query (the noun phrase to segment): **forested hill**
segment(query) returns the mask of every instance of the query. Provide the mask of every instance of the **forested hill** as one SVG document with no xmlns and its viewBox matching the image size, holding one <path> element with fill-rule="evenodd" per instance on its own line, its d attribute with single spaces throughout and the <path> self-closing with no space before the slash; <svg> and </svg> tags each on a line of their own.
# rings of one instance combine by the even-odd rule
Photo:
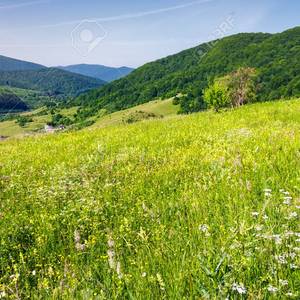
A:
<svg viewBox="0 0 300 300">
<path fill-rule="evenodd" d="M 16 59 L 0 55 L 0 71 L 10 71 L 29 70 L 38 70 L 46 67 L 42 65 L 29 62 Z"/>
<path fill-rule="evenodd" d="M 95 109 L 105 108 L 111 111 L 118 110 L 149 101 L 157 97 L 167 98 L 182 93 L 191 93 L 194 97 L 193 102 L 202 102 L 202 91 L 211 79 L 224 75 L 242 66 L 252 67 L 258 69 L 258 100 L 265 101 L 285 97 L 300 96 L 300 26 L 277 34 L 251 33 L 243 33 L 224 38 L 213 43 L 207 43 L 196 47 L 142 66 L 126 77 L 107 85 L 102 88 L 91 91 L 77 98 L 76 103 Z M 186 102 L 187 110 L 194 105 L 200 107 L 192 103 Z"/>
<path fill-rule="evenodd" d="M 97 88 L 104 85 L 106 83 L 99 79 L 89 77 L 77 74 L 54 68 L 42 68 L 44 69 L 19 71 L 1 72 L 0 70 L 0 85 L 3 86 L 17 87 L 18 88 L 42 91 L 55 95 L 63 94 L 64 95 L 78 96 L 81 93 L 94 88 Z"/>
</svg>

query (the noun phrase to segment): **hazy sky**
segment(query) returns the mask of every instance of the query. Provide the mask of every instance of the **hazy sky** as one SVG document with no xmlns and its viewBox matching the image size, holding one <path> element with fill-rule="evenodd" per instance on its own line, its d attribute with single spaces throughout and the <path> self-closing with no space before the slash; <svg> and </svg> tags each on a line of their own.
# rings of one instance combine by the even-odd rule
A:
<svg viewBox="0 0 300 300">
<path fill-rule="evenodd" d="M 298 26 L 299 22 L 300 0 L 254 0 L 250 1 L 234 0 L 146 0 L 80 0 L 0 0 L 0 54 L 21 59 L 37 62 L 48 66 L 87 63 L 101 64 L 113 66 L 131 66 L 136 67 L 148 62 L 183 50 L 215 38 L 240 32 L 279 32 L 291 27 Z"/>
</svg>

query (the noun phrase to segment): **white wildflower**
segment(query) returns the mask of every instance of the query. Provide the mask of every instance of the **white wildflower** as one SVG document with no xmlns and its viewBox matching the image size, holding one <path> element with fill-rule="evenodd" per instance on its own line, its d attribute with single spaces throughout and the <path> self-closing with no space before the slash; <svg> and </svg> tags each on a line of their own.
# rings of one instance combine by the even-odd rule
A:
<svg viewBox="0 0 300 300">
<path fill-rule="evenodd" d="M 256 231 L 262 231 L 263 229 L 263 225 L 256 225 L 255 228 Z"/>
<path fill-rule="evenodd" d="M 288 285 L 288 281 L 286 280 L 281 280 L 280 278 L 279 283 L 281 286 L 287 286 Z"/>
<path fill-rule="evenodd" d="M 236 291 L 240 294 L 246 294 L 247 292 L 247 290 L 243 284 L 239 284 L 235 283 L 232 285 L 232 290 L 235 291 Z"/>
<path fill-rule="evenodd" d="M 289 199 L 285 199 L 283 202 L 283 204 L 287 205 L 291 205 L 291 200 Z"/>
<path fill-rule="evenodd" d="M 282 243 L 282 239 L 279 235 L 275 235 L 277 236 L 274 236 L 274 240 L 276 245 L 281 245 Z"/>
<path fill-rule="evenodd" d="M 143 277 L 143 278 L 147 276 L 147 273 L 145 272 L 143 272 L 141 276 Z"/>
<path fill-rule="evenodd" d="M 294 297 L 295 295 L 291 292 L 289 292 L 285 294 L 287 297 Z"/>
<path fill-rule="evenodd" d="M 0 299 L 7 297 L 6 296 L 6 292 L 4 291 L 0 291 Z"/>
<path fill-rule="evenodd" d="M 119 279 L 120 279 L 124 276 L 123 275 L 121 271 L 121 266 L 120 262 L 117 262 L 116 271 L 117 274 Z"/>
<path fill-rule="evenodd" d="M 263 218 L 264 220 L 268 220 L 270 218 L 266 215 L 264 215 Z"/>
<path fill-rule="evenodd" d="M 205 224 L 203 224 L 199 226 L 199 230 L 204 233 L 206 237 L 210 236 L 209 230 L 209 226 Z"/>
<path fill-rule="evenodd" d="M 269 285 L 267 289 L 270 293 L 276 293 L 278 290 L 279 289 L 271 285 Z"/>
<path fill-rule="evenodd" d="M 281 192 L 285 195 L 287 195 L 287 196 L 291 194 L 287 191 L 286 191 Z"/>
<path fill-rule="evenodd" d="M 275 256 L 275 258 L 279 264 L 287 264 L 286 256 L 284 255 L 277 255 L 279 256 Z"/>
<path fill-rule="evenodd" d="M 32 273 L 33 276 L 37 275 L 36 274 L 36 270 L 33 270 Z"/>
<path fill-rule="evenodd" d="M 297 212 L 294 212 L 290 213 L 290 214 L 287 219 L 291 220 L 292 219 L 299 217 L 298 216 Z"/>
<path fill-rule="evenodd" d="M 109 266 L 112 270 L 113 269 L 115 268 L 115 253 L 113 249 L 108 249 L 107 253 L 108 257 L 108 260 Z"/>
<path fill-rule="evenodd" d="M 203 232 L 207 232 L 209 229 L 208 225 L 204 224 L 203 224 L 199 226 L 199 230 Z"/>
<path fill-rule="evenodd" d="M 81 239 L 80 233 L 77 229 L 76 231 L 75 229 L 74 236 L 75 247 L 77 251 L 84 251 L 86 246 L 84 245 L 86 244 L 82 244 L 80 243 Z"/>
<path fill-rule="evenodd" d="M 299 268 L 298 266 L 294 264 L 290 264 L 290 269 L 295 270 Z"/>
<path fill-rule="evenodd" d="M 289 256 L 291 259 L 295 259 L 297 255 L 297 254 L 293 252 L 289 254 Z"/>
<path fill-rule="evenodd" d="M 300 247 L 295 247 L 293 248 L 295 252 L 300 252 Z"/>
<path fill-rule="evenodd" d="M 250 214 L 254 217 L 258 217 L 259 215 L 259 213 L 257 212 L 253 212 Z"/>
</svg>

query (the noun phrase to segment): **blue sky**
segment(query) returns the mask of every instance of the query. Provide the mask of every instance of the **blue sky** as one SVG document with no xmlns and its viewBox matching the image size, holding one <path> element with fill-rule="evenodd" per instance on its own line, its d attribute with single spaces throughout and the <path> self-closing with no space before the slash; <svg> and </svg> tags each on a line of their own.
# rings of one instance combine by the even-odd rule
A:
<svg viewBox="0 0 300 300">
<path fill-rule="evenodd" d="M 74 1 L 68 0 L 0 0 L 0 54 L 36 62 L 49 66 L 83 63 L 103 64 L 113 66 L 131 66 L 136 67 L 148 62 L 186 49 L 215 38 L 242 32 L 278 32 L 299 25 L 300 0 L 254 0 L 250 1 L 232 0 L 186 0 L 182 1 L 174 0 L 111 0 L 107 1 L 97 0 Z"/>
</svg>

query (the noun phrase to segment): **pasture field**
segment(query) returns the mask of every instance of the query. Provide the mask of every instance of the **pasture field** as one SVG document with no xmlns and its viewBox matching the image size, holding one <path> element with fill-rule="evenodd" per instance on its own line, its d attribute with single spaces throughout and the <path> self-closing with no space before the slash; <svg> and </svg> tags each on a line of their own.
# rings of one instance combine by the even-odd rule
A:
<svg viewBox="0 0 300 300">
<path fill-rule="evenodd" d="M 0 143 L 0 298 L 7 299 L 300 299 L 300 102 L 293 100 L 248 105 L 236 110 L 218 113 L 208 112 L 140 122 L 128 125 L 86 129 L 82 131 L 8 140 Z"/>
</svg>

